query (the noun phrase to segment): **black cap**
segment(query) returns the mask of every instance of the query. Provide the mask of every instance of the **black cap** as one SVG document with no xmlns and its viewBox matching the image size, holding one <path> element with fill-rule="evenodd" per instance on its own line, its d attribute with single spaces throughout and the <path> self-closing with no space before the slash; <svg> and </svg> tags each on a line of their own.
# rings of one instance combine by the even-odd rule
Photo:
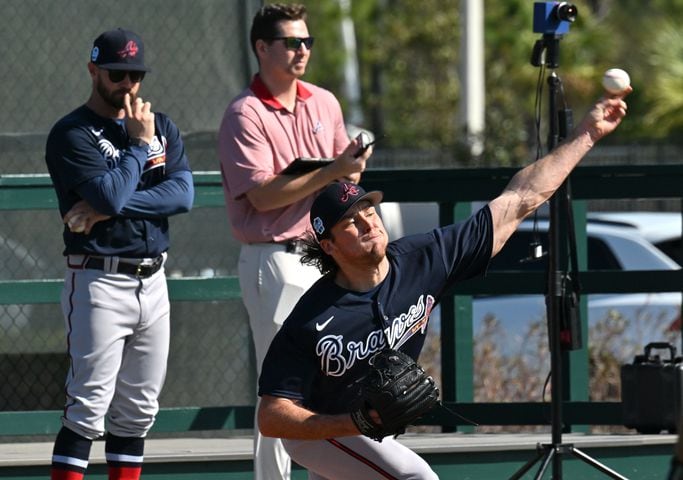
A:
<svg viewBox="0 0 683 480">
<path fill-rule="evenodd" d="M 379 191 L 366 192 L 363 188 L 356 184 L 349 182 L 334 182 L 323 189 L 319 195 L 315 199 L 311 208 L 310 217 L 311 224 L 318 240 L 328 237 L 331 228 L 343 218 L 347 211 L 359 202 L 366 199 L 372 202 L 373 206 L 379 204 L 383 197 L 383 192 Z"/>
<path fill-rule="evenodd" d="M 131 31 L 118 28 L 118 29 L 105 32 L 95 39 L 91 53 L 90 60 L 96 65 L 101 68 L 109 70 L 150 71 L 144 64 L 144 45 L 140 36 Z"/>
</svg>

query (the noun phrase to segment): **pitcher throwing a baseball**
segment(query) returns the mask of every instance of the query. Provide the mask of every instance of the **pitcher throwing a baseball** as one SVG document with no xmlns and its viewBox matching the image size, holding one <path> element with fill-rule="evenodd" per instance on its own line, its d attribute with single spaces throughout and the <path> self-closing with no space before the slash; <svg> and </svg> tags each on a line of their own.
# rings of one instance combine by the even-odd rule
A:
<svg viewBox="0 0 683 480">
<path fill-rule="evenodd" d="M 425 340 L 431 311 L 449 285 L 485 272 L 490 259 L 498 253 L 520 223 L 551 196 L 597 140 L 615 130 L 627 111 L 623 96 L 631 91 L 630 87 L 619 97 L 602 98 L 595 104 L 567 141 L 539 160 L 517 172 L 501 194 L 464 222 L 390 242 L 375 208 L 382 198 L 381 192 L 366 192 L 359 186 L 349 182 L 332 183 L 314 200 L 310 216 L 313 235 L 302 260 L 317 265 L 325 275 L 301 298 L 269 347 L 259 381 L 261 403 L 257 413 L 262 435 L 281 438 L 292 459 L 309 470 L 309 479 L 323 480 L 400 479 L 434 479 L 439 477 L 423 459 L 390 436 L 403 430 L 396 419 L 410 423 L 434 403 L 430 380 L 402 359 L 403 355 L 380 355 L 380 364 L 404 363 L 423 388 L 412 390 L 414 383 L 401 374 L 383 374 L 377 364 L 377 353 L 395 349 L 417 361 Z M 369 391 L 395 379 L 405 382 L 377 401 Z M 387 397 L 393 396 L 400 408 L 393 408 Z M 410 391 L 417 391 L 412 402 Z M 381 379 L 369 382 L 360 378 Z M 427 399 L 419 393 L 426 390 Z"/>
<path fill-rule="evenodd" d="M 194 193 L 191 172 L 178 129 L 166 115 L 152 112 L 151 105 L 137 96 L 147 69 L 144 63 L 144 47 L 139 35 L 126 30 L 118 29 L 103 33 L 94 42 L 88 69 L 92 82 L 92 92 L 87 102 L 57 122 L 49 134 L 46 147 L 46 162 L 58 197 L 59 207 L 65 226 L 63 234 L 67 267 L 61 302 L 64 315 L 70 364 L 65 387 L 66 399 L 61 428 L 54 445 L 51 473 L 51 480 L 81 480 L 87 469 L 92 441 L 105 433 L 105 415 L 109 423 L 105 446 L 109 480 L 140 478 L 144 449 L 144 439 L 158 411 L 158 398 L 164 381 L 169 343 L 169 303 L 164 267 L 169 242 L 167 217 L 188 211 L 192 205 Z"/>
</svg>

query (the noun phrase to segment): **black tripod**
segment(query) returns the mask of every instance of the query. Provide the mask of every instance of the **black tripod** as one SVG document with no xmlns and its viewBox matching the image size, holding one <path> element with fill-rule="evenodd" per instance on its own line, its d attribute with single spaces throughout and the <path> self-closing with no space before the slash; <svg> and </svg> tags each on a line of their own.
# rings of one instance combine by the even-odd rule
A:
<svg viewBox="0 0 683 480">
<path fill-rule="evenodd" d="M 559 254 L 561 245 L 559 231 L 564 210 L 570 233 L 570 246 L 575 247 L 574 242 L 573 221 L 571 213 L 571 198 L 568 179 L 550 199 L 550 216 L 548 252 L 546 309 L 547 308 L 549 344 L 551 363 L 551 444 L 537 444 L 537 455 L 529 461 L 510 477 L 510 480 L 518 480 L 537 463 L 542 462 L 534 479 L 540 480 L 552 461 L 552 480 L 562 480 L 562 456 L 570 454 L 604 473 L 614 479 L 629 480 L 571 445 L 562 443 L 563 423 L 562 419 L 563 385 L 562 349 L 580 348 L 580 332 L 576 331 L 579 324 L 575 302 L 578 298 L 578 282 L 576 277 L 578 270 L 573 263 L 574 275 L 572 279 L 560 264 Z M 571 129 L 571 114 L 565 109 L 560 113 L 557 100 L 560 91 L 561 81 L 553 70 L 548 79 L 550 120 L 549 124 L 548 151 L 552 151 Z M 531 64 L 539 67 L 543 62 L 540 57 L 547 51 L 547 64 L 553 69 L 558 66 L 559 36 L 547 34 L 535 46 Z M 577 259 L 573 252 L 573 262 Z"/>
</svg>

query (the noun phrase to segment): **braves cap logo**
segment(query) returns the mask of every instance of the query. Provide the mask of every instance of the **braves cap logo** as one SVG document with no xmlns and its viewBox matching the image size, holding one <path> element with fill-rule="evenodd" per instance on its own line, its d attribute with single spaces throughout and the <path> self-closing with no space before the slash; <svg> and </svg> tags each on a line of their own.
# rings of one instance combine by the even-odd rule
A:
<svg viewBox="0 0 683 480">
<path fill-rule="evenodd" d="M 343 184 L 343 190 L 340 199 L 341 202 L 344 203 L 348 202 L 351 197 L 359 196 L 360 191 L 358 187 L 354 185 L 347 183 Z"/>
<path fill-rule="evenodd" d="M 315 217 L 312 223 L 314 229 L 318 235 L 322 235 L 325 231 L 325 227 L 323 221 L 320 217 Z"/>
<path fill-rule="evenodd" d="M 133 40 L 129 40 L 123 49 L 117 52 L 117 54 L 120 58 L 135 57 L 137 54 L 139 49 L 137 44 Z"/>
</svg>

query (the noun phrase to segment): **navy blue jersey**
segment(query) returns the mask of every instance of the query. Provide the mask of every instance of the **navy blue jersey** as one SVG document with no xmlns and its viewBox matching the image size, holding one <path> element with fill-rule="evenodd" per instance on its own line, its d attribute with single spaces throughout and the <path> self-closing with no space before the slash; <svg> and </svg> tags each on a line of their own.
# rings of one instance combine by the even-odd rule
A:
<svg viewBox="0 0 683 480">
<path fill-rule="evenodd" d="M 491 215 L 488 207 L 484 207 L 466 221 L 437 229 L 425 234 L 410 236 L 390 243 L 386 249 L 390 267 L 386 277 L 373 291 L 361 293 L 347 290 L 335 284 L 332 275 L 325 275 L 304 294 L 272 342 L 263 364 L 259 384 L 259 395 L 265 394 L 297 400 L 305 407 L 319 413 L 334 414 L 348 411 L 349 400 L 356 394 L 352 384 L 366 372 L 369 357 L 386 346 L 403 351 L 417 360 L 424 343 L 431 311 L 449 285 L 485 272 L 491 257 L 493 237 Z"/>
<path fill-rule="evenodd" d="M 178 128 L 166 115 L 155 112 L 155 136 L 149 147 L 132 146 L 123 121 L 101 117 L 85 106 L 81 106 L 57 122 L 48 136 L 46 148 L 46 163 L 57 194 L 60 212 L 63 217 L 79 200 L 84 199 L 99 212 L 113 218 L 96 223 L 89 234 L 73 233 L 65 226 L 63 236 L 65 244 L 64 254 L 91 254 L 127 257 L 155 257 L 167 250 L 169 245 L 168 216 L 188 211 L 192 204 L 194 193 L 190 169 Z"/>
</svg>

